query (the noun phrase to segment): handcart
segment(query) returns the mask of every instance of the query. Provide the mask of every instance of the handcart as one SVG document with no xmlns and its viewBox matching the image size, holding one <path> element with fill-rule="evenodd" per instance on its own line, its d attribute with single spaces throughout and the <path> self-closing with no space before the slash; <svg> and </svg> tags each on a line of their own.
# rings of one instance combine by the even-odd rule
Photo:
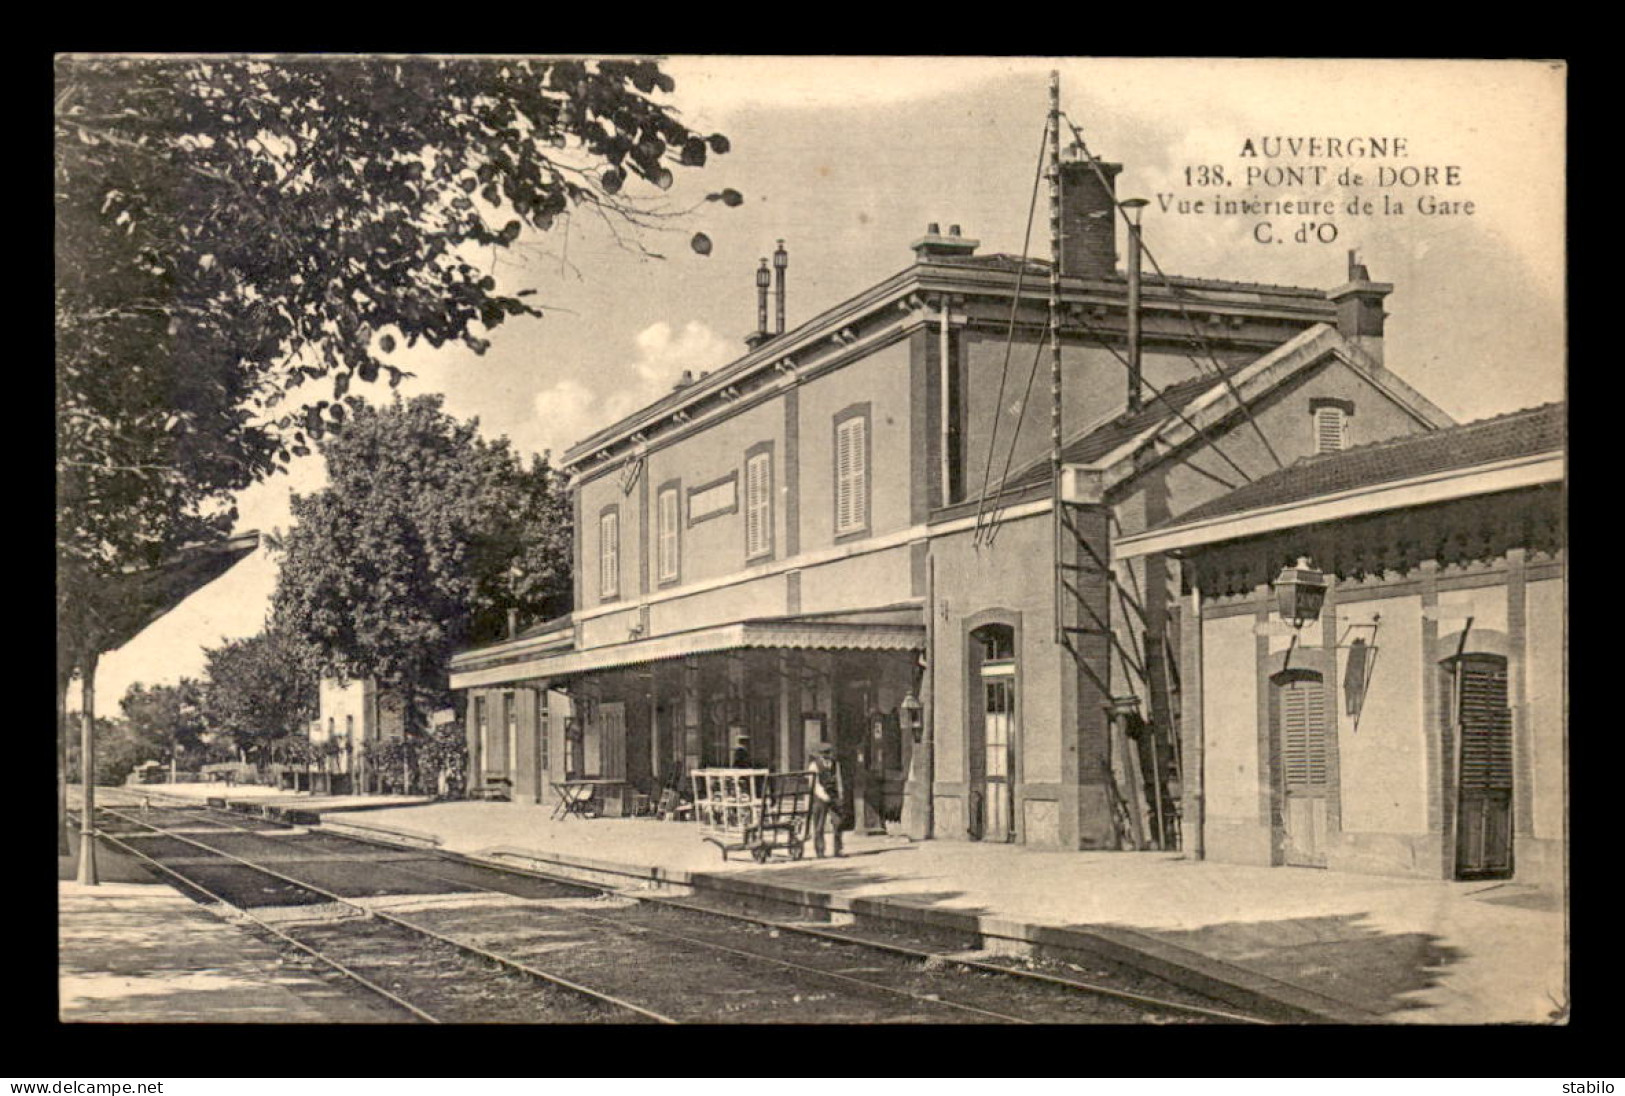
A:
<svg viewBox="0 0 1625 1096">
<path fill-rule="evenodd" d="M 775 850 L 782 850 L 792 860 L 800 859 L 804 851 L 811 805 L 813 773 L 805 772 L 773 774 L 764 769 L 706 769 L 693 771 L 694 811 L 703 839 L 718 846 L 725 862 L 730 851 L 748 851 L 758 863 L 766 862 Z"/>
</svg>

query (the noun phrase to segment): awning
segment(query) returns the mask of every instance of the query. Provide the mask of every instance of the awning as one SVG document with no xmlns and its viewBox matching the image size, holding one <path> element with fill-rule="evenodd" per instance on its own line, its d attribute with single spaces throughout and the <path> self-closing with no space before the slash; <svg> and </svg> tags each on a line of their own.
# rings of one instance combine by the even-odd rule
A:
<svg viewBox="0 0 1625 1096">
<path fill-rule="evenodd" d="M 787 619 L 739 622 L 577 651 L 568 651 L 497 666 L 452 673 L 450 682 L 453 689 L 498 685 L 534 679 L 556 679 L 625 666 L 728 650 L 747 649 L 911 651 L 924 649 L 925 631 L 923 624 L 866 623 Z"/>
</svg>

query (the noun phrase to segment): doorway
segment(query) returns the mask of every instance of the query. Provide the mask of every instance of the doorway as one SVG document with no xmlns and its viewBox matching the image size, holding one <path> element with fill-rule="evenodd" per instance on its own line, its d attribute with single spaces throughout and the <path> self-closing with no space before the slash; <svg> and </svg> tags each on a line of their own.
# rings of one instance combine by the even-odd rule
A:
<svg viewBox="0 0 1625 1096">
<path fill-rule="evenodd" d="M 973 840 L 1008 842 L 1015 839 L 1013 799 L 1019 732 L 1014 628 L 1010 625 L 988 624 L 971 632 L 974 667 L 968 734 L 970 789 L 969 835 Z"/>
<path fill-rule="evenodd" d="M 1324 677 L 1316 671 L 1299 669 L 1285 671 L 1272 677 L 1271 703 L 1282 793 L 1281 821 L 1284 864 L 1295 866 L 1326 867 L 1326 837 L 1329 791 L 1328 732 Z"/>
<path fill-rule="evenodd" d="M 1513 788 L 1512 722 L 1509 702 L 1506 658 L 1488 654 L 1467 654 L 1448 663 L 1450 711 L 1457 747 L 1456 879 L 1507 878 L 1513 874 L 1512 794 Z"/>
</svg>

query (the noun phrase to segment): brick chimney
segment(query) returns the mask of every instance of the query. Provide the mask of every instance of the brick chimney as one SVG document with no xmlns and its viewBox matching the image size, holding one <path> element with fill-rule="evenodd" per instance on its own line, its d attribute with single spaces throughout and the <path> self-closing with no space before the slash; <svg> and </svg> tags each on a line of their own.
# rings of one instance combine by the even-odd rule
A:
<svg viewBox="0 0 1625 1096">
<path fill-rule="evenodd" d="M 939 223 L 929 223 L 925 236 L 910 245 L 916 254 L 918 261 L 928 262 L 941 257 L 968 256 L 974 253 L 980 241 L 963 237 L 959 224 L 951 225 L 947 236 L 941 235 Z"/>
<path fill-rule="evenodd" d="M 1394 287 L 1392 283 L 1371 282 L 1367 268 L 1357 261 L 1356 251 L 1348 252 L 1348 283 L 1326 291 L 1326 295 L 1337 307 L 1337 329 L 1345 339 L 1357 346 L 1380 365 L 1383 361 L 1384 327 L 1385 313 L 1383 303 Z"/>
<path fill-rule="evenodd" d="M 1117 258 L 1115 242 L 1116 238 L 1115 179 L 1122 169 L 1122 164 L 1100 162 L 1098 171 L 1075 145 L 1063 159 L 1061 165 L 1061 271 L 1063 275 L 1095 279 L 1111 278 L 1115 273 Z"/>
</svg>

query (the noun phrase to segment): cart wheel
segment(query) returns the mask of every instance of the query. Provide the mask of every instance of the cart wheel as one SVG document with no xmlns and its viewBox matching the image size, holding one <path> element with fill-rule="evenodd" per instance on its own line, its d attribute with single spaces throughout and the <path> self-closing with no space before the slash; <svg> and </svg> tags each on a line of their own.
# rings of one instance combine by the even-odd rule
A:
<svg viewBox="0 0 1625 1096">
<path fill-rule="evenodd" d="M 797 842 L 788 845 L 788 855 L 792 861 L 799 861 L 804 856 L 805 846 L 803 842 Z"/>
<path fill-rule="evenodd" d="M 754 859 L 759 863 L 763 863 L 767 862 L 771 854 L 770 848 L 764 845 L 759 845 L 752 848 L 751 852 Z"/>
</svg>

